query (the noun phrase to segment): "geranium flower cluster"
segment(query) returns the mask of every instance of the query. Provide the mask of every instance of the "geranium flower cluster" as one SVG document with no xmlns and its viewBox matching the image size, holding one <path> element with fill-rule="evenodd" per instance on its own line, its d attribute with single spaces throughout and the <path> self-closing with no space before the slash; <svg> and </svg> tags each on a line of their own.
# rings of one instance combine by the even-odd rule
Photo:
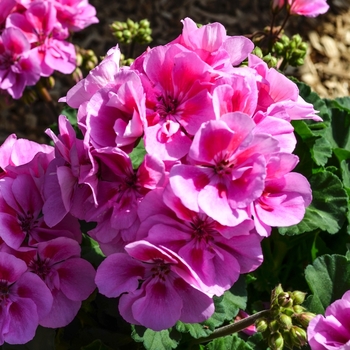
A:
<svg viewBox="0 0 350 350">
<path fill-rule="evenodd" d="M 130 323 L 158 330 L 169 328 L 177 322 L 202 322 L 214 313 L 213 295 L 220 296 L 234 284 L 241 274 L 253 271 L 263 262 L 260 240 L 269 235 L 273 226 L 288 226 L 300 222 L 311 199 L 311 189 L 306 178 L 292 171 L 299 160 L 293 153 L 296 141 L 290 121 L 296 119 L 319 119 L 313 107 L 300 97 L 297 86 L 283 75 L 252 54 L 254 44 L 245 37 L 227 35 L 224 27 L 219 22 L 199 27 L 190 19 L 186 17 L 182 34 L 172 42 L 146 50 L 130 67 L 119 67 L 120 53 L 118 47 L 111 48 L 103 61 L 61 99 L 77 110 L 78 126 L 83 137 L 79 138 L 65 115 L 59 117 L 59 133 L 48 130 L 55 147 L 43 146 L 11 136 L 0 149 L 1 167 L 4 171 L 0 183 L 2 254 L 15 257 L 11 266 L 21 265 L 21 274 L 8 273 L 0 280 L 4 282 L 1 305 L 5 320 L 13 319 L 6 306 L 10 295 L 20 298 L 12 289 L 13 281 L 20 284 L 23 276 L 39 276 L 46 294 L 45 310 L 33 322 L 48 327 L 57 327 L 67 323 L 66 313 L 72 320 L 80 302 L 92 291 L 94 271 L 89 263 L 79 257 L 79 220 L 96 224 L 88 233 L 100 246 L 106 257 L 97 270 L 95 282 L 100 292 L 108 297 L 119 297 L 119 312 Z M 2 327 L 3 340 L 10 341 L 8 327 Z M 28 283 L 27 297 L 37 303 Z M 249 66 L 239 67 L 245 59 Z"/>
<path fill-rule="evenodd" d="M 98 22 L 95 8 L 85 0 L 52 0 L 48 1 L 34 0 L 2 0 L 2 12 L 0 16 L 0 27 L 1 31 L 0 42 L 0 89 L 7 91 L 13 98 L 17 99 L 21 97 L 26 86 L 35 85 L 41 76 L 48 77 L 56 70 L 65 74 L 69 74 L 73 72 L 76 66 L 76 53 L 74 45 L 67 40 L 71 32 L 79 31 L 92 24 Z"/>
<path fill-rule="evenodd" d="M 97 270 L 96 283 L 101 293 L 109 297 L 120 297 L 119 312 L 128 322 L 159 330 L 173 326 L 176 321 L 199 322 L 209 317 L 214 310 L 212 297 L 221 295 L 236 282 L 240 274 L 255 270 L 262 263 L 261 240 L 270 234 L 272 226 L 289 226 L 300 222 L 311 199 L 311 190 L 308 182 L 302 175 L 292 172 L 299 159 L 292 153 L 296 143 L 291 120 L 308 118 L 320 120 L 313 107 L 301 98 L 296 85 L 275 69 L 271 69 L 259 58 L 251 54 L 254 44 L 245 37 L 227 35 L 224 27 L 219 22 L 199 27 L 190 19 L 186 17 L 182 34 L 170 43 L 147 50 L 129 67 L 119 67 L 120 53 L 117 47 L 111 49 L 103 61 L 61 99 L 78 110 L 78 124 L 85 139 L 77 141 L 64 116 L 60 118 L 61 136 L 57 137 L 49 132 L 58 150 L 56 170 L 51 170 L 50 191 L 44 217 L 49 218 L 51 226 L 68 212 L 84 220 L 96 222 L 96 227 L 89 232 L 107 256 Z M 136 152 L 143 152 L 141 147 L 135 148 L 139 141 L 143 140 L 146 153 L 141 165 L 131 162 Z M 246 59 L 248 67 L 239 66 Z M 61 205 L 57 205 L 57 198 L 62 198 Z"/>
</svg>

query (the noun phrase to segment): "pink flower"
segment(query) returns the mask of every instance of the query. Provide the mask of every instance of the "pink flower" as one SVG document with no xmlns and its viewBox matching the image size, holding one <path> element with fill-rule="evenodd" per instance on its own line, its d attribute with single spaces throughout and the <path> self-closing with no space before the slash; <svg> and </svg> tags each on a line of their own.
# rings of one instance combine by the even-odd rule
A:
<svg viewBox="0 0 350 350">
<path fill-rule="evenodd" d="M 33 177 L 27 174 L 20 174 L 15 179 L 8 177 L 3 178 L 0 182 L 0 237 L 4 240 L 7 245 L 16 250 L 23 246 L 34 246 L 39 242 L 46 241 L 59 236 L 64 236 L 74 239 L 80 243 L 81 237 L 80 227 L 78 221 L 72 217 L 68 215 L 56 225 L 50 229 L 45 223 L 42 214 L 43 199 Z"/>
<path fill-rule="evenodd" d="M 188 209 L 198 212 L 202 211 L 222 225 L 235 226 L 248 218 L 246 208 L 256 199 L 260 197 L 263 191 L 266 174 L 266 161 L 265 156 L 278 151 L 278 141 L 266 134 L 253 134 L 255 124 L 248 115 L 238 112 L 225 114 L 218 120 L 204 123 L 195 136 L 189 152 L 189 164 L 174 165 L 170 172 L 170 184 L 174 193 Z"/>
<path fill-rule="evenodd" d="M 157 247 L 146 241 L 138 241 L 125 246 L 126 253 L 116 253 L 107 257 L 98 268 L 95 281 L 101 294 L 111 297 L 117 297 L 121 295 L 119 302 L 119 311 L 123 318 L 129 323 L 143 326 L 158 331 L 174 326 L 178 320 L 191 323 L 204 321 L 211 316 L 214 311 L 214 305 L 211 297 L 202 292 L 202 282 L 194 271 L 189 267 L 185 261 L 172 251 L 164 247 Z"/>
<path fill-rule="evenodd" d="M 60 23 L 65 27 L 74 32 L 79 31 L 83 29 L 92 24 L 100 22 L 96 16 L 96 8 L 89 4 L 88 0 L 54 0 L 53 2 L 55 7 L 57 11 L 57 18 Z"/>
<path fill-rule="evenodd" d="M 69 33 L 65 34 L 57 26 L 56 10 L 51 1 L 44 2 L 36 0 L 30 3 L 28 7 L 24 13 L 14 13 L 9 16 L 7 20 L 7 26 L 16 27 L 22 30 L 33 46 L 31 52 L 36 58 L 40 65 L 41 73 L 42 76 L 49 76 L 56 70 L 62 73 L 67 74 L 72 73 L 76 66 L 76 55 L 75 48 L 73 44 L 63 40 L 64 38 L 68 37 Z"/>
<path fill-rule="evenodd" d="M 232 67 L 240 64 L 254 48 L 252 41 L 245 37 L 241 36 L 227 36 L 225 27 L 219 23 L 212 23 L 198 28 L 195 22 L 191 18 L 186 18 L 182 21 L 183 25 L 183 31 L 181 35 L 172 42 L 170 44 L 178 43 L 197 54 L 204 61 L 210 65 L 216 70 L 224 72 L 227 71 L 231 71 Z"/>
<path fill-rule="evenodd" d="M 179 255 L 195 271 L 206 286 L 206 292 L 220 296 L 234 284 L 242 273 L 247 273 L 256 269 L 262 263 L 262 256 L 260 244 L 260 237 L 255 233 L 253 223 L 250 219 L 233 228 L 221 225 L 203 213 L 197 213 L 187 209 L 171 192 L 168 186 L 163 196 L 163 191 L 153 191 L 148 194 L 140 205 L 139 210 L 139 215 L 141 222 L 138 235 L 153 244 L 167 247 Z"/>
<path fill-rule="evenodd" d="M 49 290 L 41 279 L 33 273 L 27 272 L 27 266 L 24 261 L 4 252 L 0 252 L 0 346 L 5 342 L 12 344 L 23 344 L 29 341 L 34 337 L 37 326 L 48 313 L 52 306 L 52 296 Z"/>
<path fill-rule="evenodd" d="M 38 323 L 45 327 L 55 328 L 64 327 L 72 321 L 78 312 L 81 306 L 81 302 L 87 298 L 94 290 L 96 286 L 94 282 L 95 270 L 89 262 L 80 257 L 80 247 L 77 241 L 63 237 L 59 237 L 47 242 L 39 243 L 36 251 L 32 258 L 28 263 L 28 270 L 39 276 L 45 283 L 52 294 L 53 298 L 53 304 L 50 312 Z"/>
<path fill-rule="evenodd" d="M 0 39 L 0 89 L 6 90 L 13 98 L 17 99 L 21 97 L 24 89 L 28 85 L 35 85 L 40 77 L 40 69 L 37 62 L 36 62 L 33 54 L 30 50 L 30 44 L 22 31 L 16 28 L 6 28 L 2 33 Z"/>
<path fill-rule="evenodd" d="M 327 307 L 325 315 L 318 315 L 311 320 L 307 329 L 308 341 L 312 350 L 350 350 L 350 291 L 347 291 L 342 297 L 341 299 L 337 300 Z"/>
<path fill-rule="evenodd" d="M 293 15 L 301 15 L 309 17 L 315 17 L 328 11 L 329 7 L 326 0 L 288 0 L 289 8 L 289 13 Z"/>
<path fill-rule="evenodd" d="M 154 48 L 145 54 L 143 64 L 142 81 L 146 95 L 146 110 L 147 126 L 145 130 L 145 146 L 148 153 L 157 155 L 163 160 L 176 160 L 186 155 L 190 145 L 192 137 L 203 122 L 214 119 L 210 90 L 217 75 L 197 54 L 186 49 L 177 43 L 167 46 Z"/>
</svg>

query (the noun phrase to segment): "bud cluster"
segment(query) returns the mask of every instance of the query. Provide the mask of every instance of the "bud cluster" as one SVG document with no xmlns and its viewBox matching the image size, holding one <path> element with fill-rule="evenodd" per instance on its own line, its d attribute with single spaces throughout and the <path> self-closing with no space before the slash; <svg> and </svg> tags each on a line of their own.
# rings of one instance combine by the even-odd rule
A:
<svg viewBox="0 0 350 350">
<path fill-rule="evenodd" d="M 83 70 L 87 71 L 88 72 L 94 68 L 96 67 L 99 62 L 99 61 L 93 50 L 89 49 L 87 50 L 75 45 L 76 53 L 76 67 L 73 73 L 72 72 L 73 78 L 74 80 L 78 82 L 79 80 L 83 79 Z"/>
<path fill-rule="evenodd" d="M 114 36 L 116 37 L 119 43 L 129 44 L 133 42 L 137 42 L 141 44 L 149 44 L 152 40 L 152 36 L 151 38 L 152 31 L 150 27 L 150 23 L 147 19 L 143 19 L 139 22 L 135 22 L 128 18 L 126 22 L 114 21 L 110 26 L 110 27 Z"/>
<path fill-rule="evenodd" d="M 273 47 L 272 52 L 276 54 L 276 56 L 284 58 L 285 65 L 287 64 L 295 67 L 303 65 L 307 50 L 307 43 L 303 41 L 299 34 L 294 35 L 290 38 L 284 34 L 274 43 Z"/>
<path fill-rule="evenodd" d="M 285 292 L 279 284 L 272 292 L 271 297 L 271 304 L 269 316 L 258 319 L 255 324 L 257 331 L 262 333 L 265 339 L 267 339 L 269 347 L 273 350 L 280 350 L 285 347 L 291 349 L 295 347 L 299 348 L 303 346 L 307 343 L 307 336 L 306 329 L 310 321 L 315 315 L 309 312 L 303 307 L 300 305 L 304 302 L 306 293 L 299 291 Z"/>
<path fill-rule="evenodd" d="M 254 54 L 263 60 L 267 64 L 269 68 L 275 68 L 277 65 L 278 61 L 279 60 L 275 57 L 270 53 L 269 53 L 266 55 L 264 55 L 262 50 L 260 47 L 256 46 L 255 47 L 252 53 Z"/>
</svg>

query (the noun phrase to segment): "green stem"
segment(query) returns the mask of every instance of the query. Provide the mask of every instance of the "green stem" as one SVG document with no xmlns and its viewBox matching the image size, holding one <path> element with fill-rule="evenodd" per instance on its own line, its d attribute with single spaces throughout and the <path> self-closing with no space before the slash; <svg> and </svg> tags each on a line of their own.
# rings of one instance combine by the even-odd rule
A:
<svg viewBox="0 0 350 350">
<path fill-rule="evenodd" d="M 191 343 L 191 345 L 203 343 L 205 343 L 212 340 L 217 338 L 226 336 L 243 330 L 244 329 L 254 324 L 256 320 L 262 317 L 266 317 L 270 314 L 270 310 L 264 310 L 257 313 L 240 320 L 234 323 L 221 327 L 217 329 L 207 337 L 197 338 L 199 339 L 194 339 Z"/>
</svg>

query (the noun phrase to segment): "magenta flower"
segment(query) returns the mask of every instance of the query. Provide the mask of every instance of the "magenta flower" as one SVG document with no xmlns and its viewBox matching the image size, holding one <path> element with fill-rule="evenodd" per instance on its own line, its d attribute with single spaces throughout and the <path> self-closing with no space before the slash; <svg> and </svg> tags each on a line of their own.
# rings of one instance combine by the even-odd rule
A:
<svg viewBox="0 0 350 350">
<path fill-rule="evenodd" d="M 164 196 L 165 205 L 162 200 L 163 192 L 159 191 L 153 191 L 149 193 L 139 207 L 139 214 L 141 221 L 138 236 L 142 237 L 149 242 L 158 246 L 164 246 L 179 254 L 197 274 L 206 286 L 206 292 L 220 296 L 236 282 L 241 274 L 250 272 L 256 269 L 262 262 L 262 254 L 260 244 L 261 239 L 255 232 L 253 223 L 250 219 L 233 228 L 221 225 L 203 213 L 198 213 L 188 210 L 171 192 L 168 186 Z"/>
<path fill-rule="evenodd" d="M 54 0 L 53 2 L 55 7 L 57 11 L 57 20 L 65 27 L 74 32 L 79 31 L 83 29 L 92 24 L 100 22 L 96 16 L 96 11 L 95 7 L 89 4 L 88 0 Z"/>
<path fill-rule="evenodd" d="M 293 15 L 301 15 L 309 17 L 315 17 L 328 11 L 329 7 L 326 0 L 288 0 L 288 3 L 289 13 Z"/>
<path fill-rule="evenodd" d="M 81 238 L 80 225 L 76 219 L 68 215 L 56 225 L 50 229 L 45 223 L 41 213 L 43 205 L 43 199 L 33 177 L 27 174 L 20 174 L 15 179 L 8 177 L 1 179 L 0 184 L 0 237 L 4 240 L 7 245 L 16 250 L 23 246 L 34 246 L 39 242 L 46 241 L 61 236 L 68 237 L 80 242 Z"/>
<path fill-rule="evenodd" d="M 190 164 L 184 164 L 174 165 L 170 172 L 170 184 L 174 193 L 188 209 L 198 212 L 201 210 L 209 216 L 223 225 L 236 226 L 248 218 L 246 208 L 256 199 L 260 197 L 263 191 L 266 174 L 266 161 L 265 156 L 278 151 L 278 141 L 266 134 L 253 134 L 255 124 L 250 117 L 242 113 L 236 112 L 226 114 L 219 120 L 204 123 L 195 136 L 189 152 L 189 158 Z"/>
<path fill-rule="evenodd" d="M 13 98 L 17 99 L 21 97 L 24 89 L 28 85 L 35 85 L 40 77 L 40 69 L 30 48 L 30 44 L 22 31 L 16 28 L 6 28 L 2 33 L 0 39 L 0 89 L 6 90 Z"/>
<path fill-rule="evenodd" d="M 38 275 L 52 293 L 53 303 L 50 312 L 38 322 L 45 327 L 55 328 L 64 327 L 72 321 L 78 312 L 81 306 L 81 302 L 87 298 L 94 290 L 96 286 L 94 282 L 95 270 L 89 262 L 80 257 L 80 247 L 77 241 L 63 237 L 59 237 L 47 242 L 39 243 L 37 247 L 36 253 L 28 263 L 28 270 Z"/>
<path fill-rule="evenodd" d="M 350 350 L 350 291 L 347 291 L 342 297 L 341 299 L 337 300 L 327 307 L 325 315 L 318 315 L 311 320 L 307 329 L 308 341 L 312 350 Z"/>
<path fill-rule="evenodd" d="M 126 253 L 116 253 L 107 257 L 98 268 L 95 281 L 101 294 L 111 297 L 117 297 L 121 295 L 119 302 L 119 311 L 123 318 L 129 323 L 143 326 L 158 331 L 174 326 L 178 320 L 191 323 L 204 321 L 211 316 L 214 311 L 214 305 L 211 297 L 202 292 L 202 282 L 194 271 L 189 267 L 185 261 L 172 251 L 164 247 L 157 247 L 146 241 L 138 241 L 125 246 Z"/>
<path fill-rule="evenodd" d="M 69 33 L 65 35 L 56 25 L 57 21 L 56 14 L 56 9 L 51 1 L 44 2 L 36 0 L 30 3 L 28 7 L 24 13 L 14 13 L 9 16 L 7 22 L 7 26 L 16 27 L 21 29 L 33 46 L 31 52 L 36 58 L 40 65 L 41 73 L 42 76 L 50 76 L 56 70 L 62 73 L 67 74 L 72 73 L 76 66 L 76 55 L 75 48 L 73 44 L 63 40 L 64 38 L 68 37 Z"/>
<path fill-rule="evenodd" d="M 50 291 L 42 280 L 34 274 L 27 271 L 27 266 L 24 261 L 4 252 L 0 252 L 0 346 L 5 342 L 12 344 L 23 344 L 29 341 L 34 337 L 36 329 L 39 323 L 48 313 L 52 306 L 52 296 Z"/>
</svg>

